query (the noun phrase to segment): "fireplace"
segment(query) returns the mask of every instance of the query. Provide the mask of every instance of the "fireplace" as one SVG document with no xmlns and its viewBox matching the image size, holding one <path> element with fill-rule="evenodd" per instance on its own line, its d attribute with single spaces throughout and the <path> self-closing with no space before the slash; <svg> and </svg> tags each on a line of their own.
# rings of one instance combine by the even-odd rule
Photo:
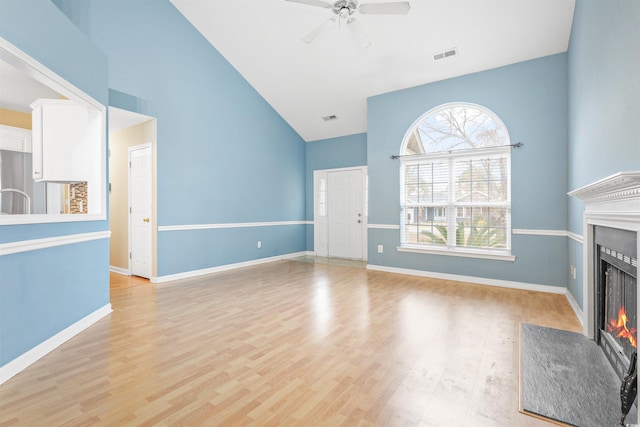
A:
<svg viewBox="0 0 640 427">
<path fill-rule="evenodd" d="M 583 225 L 583 319 L 584 335 L 598 342 L 616 372 L 621 379 L 620 393 L 622 408 L 622 419 L 635 400 L 637 385 L 635 377 L 636 366 L 637 312 L 638 303 L 637 280 L 637 256 L 639 251 L 640 217 L 640 171 L 618 173 L 568 193 L 584 202 L 585 207 Z"/>
<path fill-rule="evenodd" d="M 637 347 L 636 339 L 637 315 L 637 233 L 631 231 L 601 226 L 595 226 L 594 232 L 595 278 L 595 340 L 601 347 L 621 380 L 627 372 L 633 354 Z"/>
</svg>

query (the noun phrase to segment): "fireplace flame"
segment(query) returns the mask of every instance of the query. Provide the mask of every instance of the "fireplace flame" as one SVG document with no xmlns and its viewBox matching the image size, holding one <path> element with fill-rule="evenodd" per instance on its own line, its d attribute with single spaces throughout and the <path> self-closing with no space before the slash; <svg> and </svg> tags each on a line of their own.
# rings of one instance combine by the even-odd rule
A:
<svg viewBox="0 0 640 427">
<path fill-rule="evenodd" d="M 637 343 L 636 336 L 637 328 L 628 329 L 627 324 L 627 316 L 626 311 L 624 307 L 620 307 L 617 320 L 615 319 L 610 319 L 607 328 L 608 332 L 615 334 L 616 338 L 628 339 L 631 344 L 634 348 L 637 348 Z"/>
</svg>

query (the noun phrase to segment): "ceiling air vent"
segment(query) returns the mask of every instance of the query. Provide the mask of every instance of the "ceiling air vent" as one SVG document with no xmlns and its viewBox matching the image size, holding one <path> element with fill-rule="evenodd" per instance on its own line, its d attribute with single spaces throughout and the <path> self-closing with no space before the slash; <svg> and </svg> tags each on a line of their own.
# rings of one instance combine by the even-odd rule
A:
<svg viewBox="0 0 640 427">
<path fill-rule="evenodd" d="M 434 62 L 435 61 L 441 60 L 443 59 L 452 57 L 457 55 L 457 48 L 452 48 L 447 50 L 433 55 Z"/>
<path fill-rule="evenodd" d="M 328 115 L 330 116 L 325 116 L 321 118 L 325 121 L 331 121 L 337 119 L 337 116 L 335 115 Z"/>
</svg>

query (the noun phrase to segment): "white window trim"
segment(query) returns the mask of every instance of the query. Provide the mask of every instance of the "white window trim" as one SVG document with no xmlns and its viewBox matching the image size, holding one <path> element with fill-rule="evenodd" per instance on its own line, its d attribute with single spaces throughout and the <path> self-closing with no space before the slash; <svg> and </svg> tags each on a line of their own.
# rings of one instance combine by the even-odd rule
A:
<svg viewBox="0 0 640 427">
<path fill-rule="evenodd" d="M 505 252 L 503 253 L 497 251 L 499 250 L 486 250 L 452 247 L 439 247 L 424 245 L 417 245 L 406 243 L 397 247 L 397 252 L 403 252 L 450 256 L 495 260 L 510 261 L 515 261 L 516 257 L 506 250 L 500 250 Z"/>
<path fill-rule="evenodd" d="M 441 203 L 432 203 L 428 206 L 441 206 L 450 209 L 461 206 L 506 207 L 509 211 L 506 227 L 506 248 L 495 249 L 485 248 L 475 248 L 459 247 L 455 245 L 455 234 L 448 235 L 448 241 L 446 246 L 441 246 L 410 243 L 404 242 L 405 234 L 405 208 L 404 204 L 405 176 L 404 170 L 407 165 L 418 164 L 428 161 L 447 160 L 450 164 L 449 171 L 450 175 L 449 182 L 453 184 L 454 180 L 452 178 L 453 170 L 452 165 L 454 161 L 469 158 L 476 158 L 480 155 L 484 158 L 501 157 L 506 156 L 509 163 L 509 181 L 511 181 L 511 148 L 507 139 L 507 144 L 503 146 L 482 148 L 481 155 L 476 151 L 465 150 L 433 153 L 418 154 L 407 157 L 400 157 L 400 202 L 401 206 L 400 213 L 400 246 L 396 247 L 399 252 L 405 252 L 488 259 L 510 261 L 515 261 L 516 257 L 511 254 L 512 244 L 511 215 L 511 188 L 507 195 L 507 201 L 502 203 L 455 203 L 451 198 L 452 192 L 449 192 L 449 201 Z M 434 111 L 450 106 L 467 106 L 480 109 L 488 114 L 506 130 L 506 127 L 499 117 L 487 108 L 480 105 L 460 102 L 440 105 L 430 110 L 415 121 L 409 129 L 404 137 L 401 149 L 402 154 L 407 141 L 407 136 L 411 134 L 422 120 Z M 448 221 L 456 221 L 452 215 Z M 452 228 L 450 223 L 447 228 Z"/>
</svg>

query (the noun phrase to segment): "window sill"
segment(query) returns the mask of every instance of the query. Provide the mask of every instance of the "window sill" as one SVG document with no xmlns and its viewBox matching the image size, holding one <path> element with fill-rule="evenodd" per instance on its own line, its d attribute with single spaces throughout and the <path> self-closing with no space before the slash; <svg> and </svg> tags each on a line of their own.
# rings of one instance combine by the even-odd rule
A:
<svg viewBox="0 0 640 427">
<path fill-rule="evenodd" d="M 435 249 L 404 245 L 406 246 L 397 246 L 397 252 L 405 252 L 427 254 L 449 256 L 495 260 L 508 261 L 512 262 L 516 260 L 516 257 L 510 254 L 504 253 L 494 253 L 479 251 L 456 249 Z"/>
</svg>

